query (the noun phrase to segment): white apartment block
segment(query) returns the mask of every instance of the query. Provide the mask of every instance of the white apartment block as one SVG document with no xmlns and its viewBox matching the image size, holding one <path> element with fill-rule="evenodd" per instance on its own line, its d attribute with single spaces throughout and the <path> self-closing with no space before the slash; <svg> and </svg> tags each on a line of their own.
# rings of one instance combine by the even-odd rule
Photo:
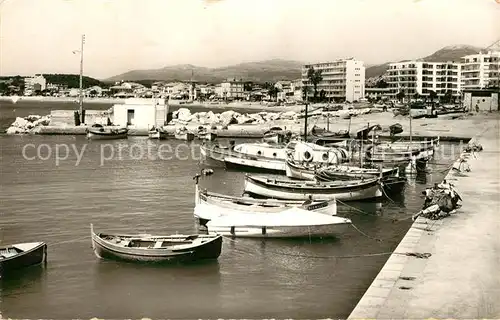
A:
<svg viewBox="0 0 500 320">
<path fill-rule="evenodd" d="M 242 80 L 232 79 L 225 80 L 227 81 L 221 83 L 221 89 L 220 93 L 222 98 L 239 99 L 245 98 L 244 97 L 244 83 Z"/>
<path fill-rule="evenodd" d="M 36 75 L 32 77 L 28 77 L 24 79 L 25 85 L 25 91 L 29 92 L 33 92 L 38 90 L 42 91 L 46 89 L 47 85 L 47 82 L 45 78 L 41 75 Z"/>
<path fill-rule="evenodd" d="M 302 68 L 302 81 L 308 89 L 308 97 L 312 97 L 314 88 L 307 77 L 308 70 L 311 66 L 316 70 L 321 70 L 323 79 L 317 86 L 317 96 L 319 97 L 321 90 L 324 90 L 326 98 L 339 101 L 343 100 L 351 102 L 359 100 L 364 97 L 365 85 L 365 70 L 364 63 L 353 58 L 341 59 L 329 62 L 304 65 Z"/>
<path fill-rule="evenodd" d="M 462 64 L 462 81 L 464 89 L 481 89 L 489 87 L 497 87 L 500 79 L 500 51 L 490 51 L 488 52 L 464 56 L 461 60 Z"/>
<path fill-rule="evenodd" d="M 439 96 L 444 96 L 447 91 L 450 91 L 454 97 L 460 96 L 461 88 L 461 64 L 452 62 L 435 62 L 413 61 L 405 61 L 407 62 L 391 63 L 387 72 L 387 80 L 390 90 L 388 95 L 394 97 L 400 92 L 404 92 L 406 99 L 413 98 L 418 93 L 419 95 L 428 96 L 432 90 Z"/>
</svg>

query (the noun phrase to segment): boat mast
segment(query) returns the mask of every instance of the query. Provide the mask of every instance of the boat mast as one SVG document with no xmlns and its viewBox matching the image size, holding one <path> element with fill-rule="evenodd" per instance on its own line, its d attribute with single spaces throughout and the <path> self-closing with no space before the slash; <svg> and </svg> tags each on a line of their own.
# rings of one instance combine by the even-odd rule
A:
<svg viewBox="0 0 500 320">
<path fill-rule="evenodd" d="M 306 92 L 306 98 L 305 111 L 304 128 L 304 142 L 307 142 L 307 127 L 308 109 L 308 101 L 307 90 Z"/>
<path fill-rule="evenodd" d="M 81 39 L 80 60 L 80 65 L 79 86 L 79 107 L 80 123 L 84 123 L 83 110 L 83 54 L 85 39 L 85 35 L 82 35 Z"/>
</svg>

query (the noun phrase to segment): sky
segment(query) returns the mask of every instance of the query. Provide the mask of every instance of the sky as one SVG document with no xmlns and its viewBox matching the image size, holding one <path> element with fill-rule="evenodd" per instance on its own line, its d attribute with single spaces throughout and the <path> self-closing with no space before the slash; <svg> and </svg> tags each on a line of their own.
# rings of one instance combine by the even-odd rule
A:
<svg viewBox="0 0 500 320">
<path fill-rule="evenodd" d="M 485 47 L 500 39 L 500 0 L 0 0 L 0 75 L 31 75 L 37 73 L 79 73 L 79 55 L 72 52 L 80 48 L 81 35 L 85 33 L 84 58 L 84 74 L 102 79 L 135 69 L 154 69 L 177 64 L 189 64 L 206 67 L 220 67 L 244 62 L 277 59 L 297 60 L 309 63 L 351 57 L 364 61 L 366 65 L 424 57 L 445 46 L 461 44 Z"/>
</svg>

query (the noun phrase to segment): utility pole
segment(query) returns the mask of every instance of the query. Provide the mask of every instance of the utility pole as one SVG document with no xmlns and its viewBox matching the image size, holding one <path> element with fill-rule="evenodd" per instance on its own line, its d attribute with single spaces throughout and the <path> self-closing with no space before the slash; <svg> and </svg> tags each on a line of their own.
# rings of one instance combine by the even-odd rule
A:
<svg viewBox="0 0 500 320">
<path fill-rule="evenodd" d="M 80 60 L 80 67 L 79 88 L 79 109 L 80 123 L 84 123 L 83 108 L 83 61 L 84 51 L 85 35 L 82 35 L 81 39 Z"/>
</svg>

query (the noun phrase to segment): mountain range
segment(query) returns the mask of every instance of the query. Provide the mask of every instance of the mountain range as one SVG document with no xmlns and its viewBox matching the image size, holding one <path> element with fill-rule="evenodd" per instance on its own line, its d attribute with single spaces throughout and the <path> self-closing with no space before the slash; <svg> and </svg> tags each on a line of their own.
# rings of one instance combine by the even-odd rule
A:
<svg viewBox="0 0 500 320">
<path fill-rule="evenodd" d="M 108 78 L 104 81 L 131 81 L 146 80 L 169 81 L 183 81 L 194 80 L 198 82 L 206 82 L 213 83 L 220 82 L 228 78 L 232 78 L 243 79 L 247 81 L 260 82 L 275 82 L 279 80 L 292 80 L 300 78 L 303 62 L 277 59 L 263 61 L 243 63 L 219 68 L 209 68 L 196 66 L 188 64 L 168 66 L 160 69 L 138 70 L 134 70 Z M 434 62 L 459 61 L 462 56 L 470 54 L 478 53 L 482 48 L 466 45 L 455 45 L 442 48 L 432 54 L 416 60 L 422 60 Z M 366 67 L 366 79 L 378 77 L 382 76 L 388 68 L 390 62 Z"/>
</svg>

